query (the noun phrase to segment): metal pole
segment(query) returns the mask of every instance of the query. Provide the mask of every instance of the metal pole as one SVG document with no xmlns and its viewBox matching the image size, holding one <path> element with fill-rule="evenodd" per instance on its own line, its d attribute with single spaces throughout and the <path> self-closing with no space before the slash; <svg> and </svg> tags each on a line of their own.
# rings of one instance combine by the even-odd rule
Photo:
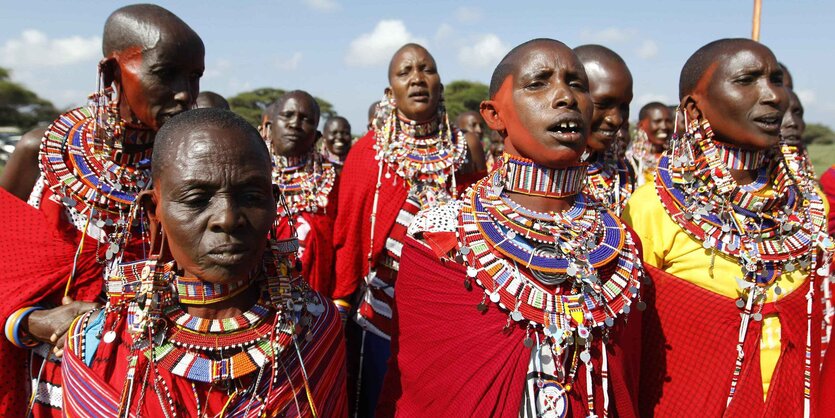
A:
<svg viewBox="0 0 835 418">
<path fill-rule="evenodd" d="M 754 0 L 753 18 L 752 29 L 752 39 L 759 42 L 760 38 L 760 23 L 762 4 L 762 0 Z"/>
</svg>

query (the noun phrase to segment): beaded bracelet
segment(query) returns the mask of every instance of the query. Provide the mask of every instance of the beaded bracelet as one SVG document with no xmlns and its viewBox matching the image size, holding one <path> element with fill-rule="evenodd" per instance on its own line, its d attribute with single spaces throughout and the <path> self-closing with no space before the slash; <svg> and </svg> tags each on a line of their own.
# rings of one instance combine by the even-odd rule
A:
<svg viewBox="0 0 835 418">
<path fill-rule="evenodd" d="M 336 306 L 339 312 L 342 317 L 347 317 L 348 314 L 352 308 L 352 305 L 344 300 L 340 299 L 336 299 L 332 301 Z"/>
<path fill-rule="evenodd" d="M 40 344 L 29 336 L 25 336 L 21 339 L 20 330 L 20 325 L 32 312 L 45 309 L 43 307 L 35 306 L 20 308 L 9 316 L 5 323 L 5 336 L 11 343 L 20 348 L 31 348 Z"/>
</svg>

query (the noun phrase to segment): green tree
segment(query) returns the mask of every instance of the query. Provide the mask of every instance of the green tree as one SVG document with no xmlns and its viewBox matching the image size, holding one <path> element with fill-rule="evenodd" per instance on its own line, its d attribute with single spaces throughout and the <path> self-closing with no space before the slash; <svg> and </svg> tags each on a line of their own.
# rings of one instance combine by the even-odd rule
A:
<svg viewBox="0 0 835 418">
<path fill-rule="evenodd" d="M 15 126 L 27 131 L 39 123 L 52 121 L 60 113 L 50 101 L 42 98 L 21 84 L 11 80 L 11 72 L 7 69 L 0 67 L 0 126 Z"/>
<path fill-rule="evenodd" d="M 451 121 L 454 122 L 458 115 L 467 111 L 478 111 L 481 101 L 488 99 L 489 89 L 487 85 L 482 83 L 463 80 L 456 80 L 444 85 L 444 92 L 445 104 L 447 112 Z"/>
<path fill-rule="evenodd" d="M 826 145 L 835 143 L 835 133 L 832 129 L 825 125 L 816 123 L 811 123 L 807 125 L 802 137 L 804 143 L 807 144 L 815 143 L 817 144 Z"/>
<path fill-rule="evenodd" d="M 240 115 L 256 127 L 260 125 L 263 111 L 271 104 L 287 92 L 286 90 L 275 88 L 266 87 L 240 93 L 228 99 L 232 111 Z M 318 97 L 314 97 L 319 105 L 321 112 L 320 123 L 322 123 L 329 117 L 337 115 L 331 103 Z"/>
</svg>

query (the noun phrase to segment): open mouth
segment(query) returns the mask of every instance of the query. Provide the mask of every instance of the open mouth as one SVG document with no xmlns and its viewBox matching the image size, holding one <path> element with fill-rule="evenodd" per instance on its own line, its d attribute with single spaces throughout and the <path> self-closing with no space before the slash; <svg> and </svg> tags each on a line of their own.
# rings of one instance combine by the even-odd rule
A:
<svg viewBox="0 0 835 418">
<path fill-rule="evenodd" d="M 413 100 L 419 102 L 428 102 L 430 96 L 428 91 L 424 90 L 419 90 L 409 94 L 408 97 Z"/>
<path fill-rule="evenodd" d="M 777 113 L 772 113 L 754 118 L 754 123 L 760 127 L 764 131 L 768 133 L 779 133 L 782 120 L 781 116 Z"/>
<path fill-rule="evenodd" d="M 616 136 L 618 132 L 618 130 L 603 129 L 598 129 L 595 133 L 600 136 L 610 139 L 614 139 Z"/>
<path fill-rule="evenodd" d="M 575 118 L 570 116 L 568 117 L 563 117 L 557 122 L 548 127 L 547 132 L 560 142 L 574 142 L 580 140 L 583 134 L 584 127 L 582 118 Z"/>
</svg>

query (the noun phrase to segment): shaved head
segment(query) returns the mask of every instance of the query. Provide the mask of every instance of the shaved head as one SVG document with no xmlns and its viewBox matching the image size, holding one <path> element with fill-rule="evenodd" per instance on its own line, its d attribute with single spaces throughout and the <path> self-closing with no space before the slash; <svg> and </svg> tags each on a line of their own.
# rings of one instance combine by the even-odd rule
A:
<svg viewBox="0 0 835 418">
<path fill-rule="evenodd" d="M 494 99 L 501 86 L 505 79 L 517 69 L 519 65 L 518 58 L 531 48 L 543 44 L 552 43 L 557 44 L 564 48 L 569 49 L 564 43 L 556 40 L 545 38 L 538 38 L 523 43 L 515 47 L 505 55 L 492 74 L 489 91 L 489 95 L 490 99 Z"/>
<path fill-rule="evenodd" d="M 198 96 L 196 101 L 198 108 L 219 108 L 229 110 L 230 106 L 227 100 L 222 96 L 216 93 L 209 91 L 201 91 Z"/>
<path fill-rule="evenodd" d="M 316 126 L 318 123 L 321 111 L 319 105 L 315 98 L 307 92 L 302 90 L 294 90 L 284 94 L 280 97 L 272 104 L 266 108 L 264 113 L 267 118 L 273 121 L 277 118 L 279 112 L 287 101 L 291 98 L 306 102 L 311 106 L 315 113 Z"/>
<path fill-rule="evenodd" d="M 743 49 L 768 49 L 767 47 L 753 40 L 742 38 L 728 38 L 714 41 L 707 44 L 697 50 L 686 62 L 680 74 L 679 91 L 679 100 L 691 94 L 695 91 L 699 82 L 712 66 L 727 57 Z"/>
<path fill-rule="evenodd" d="M 602 66 L 610 71 L 617 72 L 627 75 L 631 81 L 632 76 L 625 61 L 616 53 L 610 49 L 600 45 L 589 44 L 574 48 L 574 52 L 583 64 L 587 72 L 596 64 Z"/>
<path fill-rule="evenodd" d="M 152 49 L 166 37 L 173 37 L 178 42 L 185 44 L 191 41 L 197 41 L 203 47 L 202 41 L 196 33 L 181 19 L 166 9 L 156 5 L 148 4 L 137 4 L 123 7 L 115 11 L 108 17 L 104 28 L 102 48 L 105 57 L 110 57 L 116 52 L 125 50 L 132 47 L 140 47 L 141 51 Z"/>
<path fill-rule="evenodd" d="M 426 48 L 421 45 L 414 43 L 407 43 L 398 49 L 393 55 L 390 61 L 388 69 L 388 73 L 390 78 L 400 57 L 402 53 L 408 50 L 416 50 L 421 52 L 427 55 L 434 63 L 434 58 L 429 52 Z"/>
<path fill-rule="evenodd" d="M 783 71 L 783 82 L 786 87 L 790 90 L 793 90 L 793 78 L 786 65 L 781 62 L 778 62 L 778 63 L 780 67 Z"/>
<path fill-rule="evenodd" d="M 647 119 L 649 116 L 649 112 L 654 109 L 670 110 L 670 107 L 669 107 L 663 103 L 659 102 L 651 102 L 646 104 L 640 109 L 639 114 L 639 121 Z M 671 111 L 673 112 L 676 110 L 674 106 Z"/>
<path fill-rule="evenodd" d="M 270 169 L 272 161 L 266 146 L 258 131 L 244 119 L 231 111 L 217 108 L 206 108 L 186 111 L 169 120 L 156 134 L 152 158 L 152 175 L 155 185 L 163 177 L 169 168 L 180 169 L 174 163 L 180 150 L 189 148 L 181 146 L 183 142 L 192 139 L 190 133 L 211 128 L 215 128 L 232 131 L 239 134 L 236 140 L 247 145 L 250 149 L 253 161 L 261 160 L 266 168 Z"/>
</svg>

